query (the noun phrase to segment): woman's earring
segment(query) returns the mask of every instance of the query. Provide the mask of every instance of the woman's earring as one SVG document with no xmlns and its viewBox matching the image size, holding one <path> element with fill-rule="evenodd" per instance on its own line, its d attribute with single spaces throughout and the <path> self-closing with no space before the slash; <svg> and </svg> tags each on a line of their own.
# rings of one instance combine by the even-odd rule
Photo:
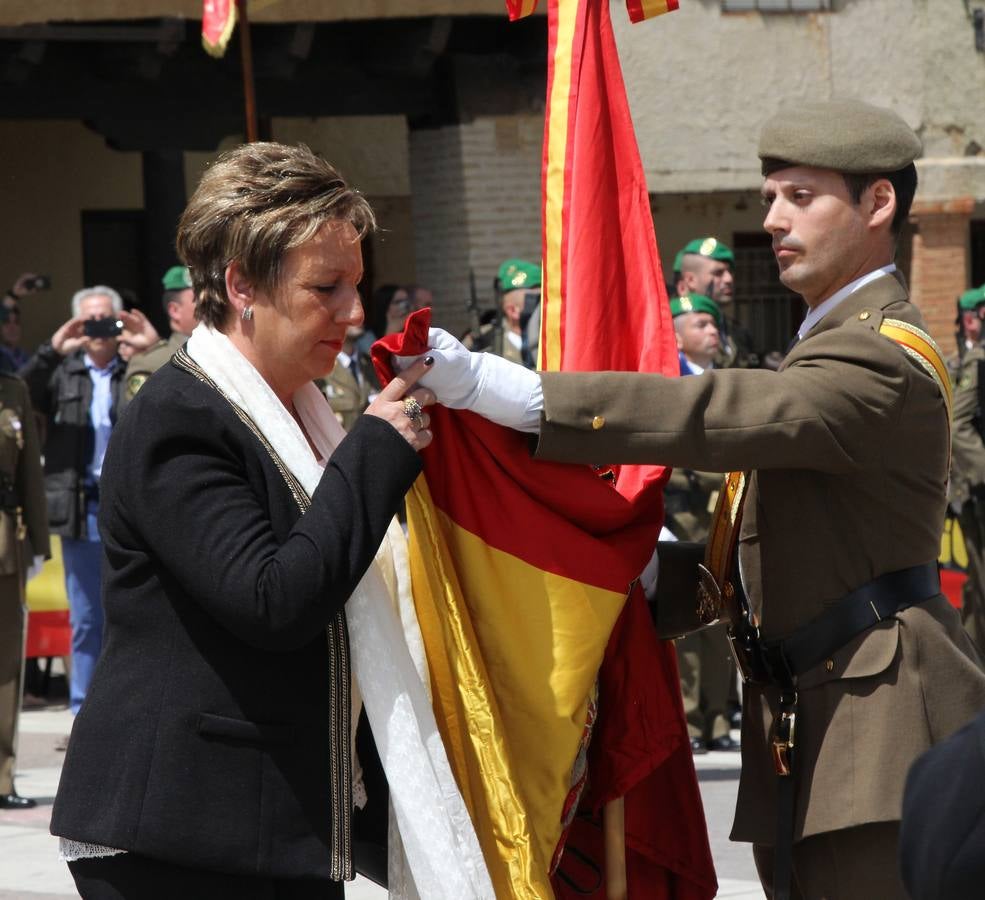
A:
<svg viewBox="0 0 985 900">
<path fill-rule="evenodd" d="M 245 306 L 242 312 L 241 317 L 243 321 L 248 321 L 252 320 L 253 315 L 253 311 L 252 306 Z"/>
</svg>

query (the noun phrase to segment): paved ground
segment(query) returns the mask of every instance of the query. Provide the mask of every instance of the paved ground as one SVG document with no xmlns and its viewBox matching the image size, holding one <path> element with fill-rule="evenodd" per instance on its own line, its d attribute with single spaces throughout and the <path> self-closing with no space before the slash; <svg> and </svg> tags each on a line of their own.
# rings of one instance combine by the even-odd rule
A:
<svg viewBox="0 0 985 900">
<path fill-rule="evenodd" d="M 37 808 L 23 812 L 0 811 L 0 900 L 65 900 L 78 897 L 66 867 L 57 860 L 57 842 L 48 833 L 51 805 L 56 791 L 63 754 L 54 749 L 57 741 L 71 730 L 71 716 L 64 707 L 50 707 L 42 710 L 25 712 L 21 718 L 20 765 L 17 786 L 19 793 L 40 800 Z M 711 753 L 696 759 L 720 886 L 718 897 L 733 900 L 758 900 L 762 898 L 748 846 L 729 843 L 727 838 L 737 784 L 738 753 Z M 347 900 L 385 900 L 386 892 L 370 882 L 360 879 L 346 887 Z"/>
</svg>

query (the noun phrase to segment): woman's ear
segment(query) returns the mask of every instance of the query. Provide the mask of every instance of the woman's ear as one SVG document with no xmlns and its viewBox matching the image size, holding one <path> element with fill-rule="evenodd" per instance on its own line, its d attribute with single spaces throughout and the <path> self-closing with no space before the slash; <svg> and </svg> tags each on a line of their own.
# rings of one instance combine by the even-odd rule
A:
<svg viewBox="0 0 985 900">
<path fill-rule="evenodd" d="M 247 279 L 237 259 L 233 260 L 225 268 L 225 285 L 227 298 L 237 317 L 241 317 L 245 308 L 252 307 L 254 301 L 254 287 L 251 281 Z"/>
</svg>

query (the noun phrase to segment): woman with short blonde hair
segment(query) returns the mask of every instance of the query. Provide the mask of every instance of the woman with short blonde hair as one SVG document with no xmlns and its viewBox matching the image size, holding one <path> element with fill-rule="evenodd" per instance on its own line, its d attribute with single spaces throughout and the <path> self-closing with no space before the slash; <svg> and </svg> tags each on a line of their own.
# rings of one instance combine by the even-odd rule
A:
<svg viewBox="0 0 985 900">
<path fill-rule="evenodd" d="M 432 440 L 426 408 L 434 396 L 412 386 L 429 362 L 390 383 L 345 436 L 313 379 L 329 373 L 349 327 L 362 323 L 360 238 L 375 225 L 370 205 L 328 164 L 305 148 L 266 143 L 243 146 L 223 156 L 206 172 L 178 225 L 178 253 L 190 270 L 201 322 L 185 346 L 144 384 L 114 432 L 103 470 L 100 530 L 104 540 L 105 647 L 89 696 L 75 723 L 51 822 L 80 892 L 86 900 L 176 898 L 339 898 L 352 869 L 349 641 L 344 607 L 351 594 L 374 591 L 374 560 L 404 494 L 420 471 L 418 452 Z"/>
</svg>

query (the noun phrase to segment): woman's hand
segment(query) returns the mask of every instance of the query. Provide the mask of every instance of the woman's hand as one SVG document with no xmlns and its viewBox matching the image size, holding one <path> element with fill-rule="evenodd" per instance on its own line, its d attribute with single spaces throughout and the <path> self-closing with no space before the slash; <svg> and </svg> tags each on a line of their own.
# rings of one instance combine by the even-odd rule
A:
<svg viewBox="0 0 985 900">
<path fill-rule="evenodd" d="M 431 443 L 433 436 L 429 429 L 430 417 L 424 408 L 435 403 L 435 394 L 427 388 L 415 388 L 417 381 L 431 367 L 433 359 L 429 356 L 419 360 L 393 379 L 381 392 L 365 411 L 363 415 L 373 415 L 386 421 L 399 432 L 415 450 L 420 451 Z"/>
</svg>

